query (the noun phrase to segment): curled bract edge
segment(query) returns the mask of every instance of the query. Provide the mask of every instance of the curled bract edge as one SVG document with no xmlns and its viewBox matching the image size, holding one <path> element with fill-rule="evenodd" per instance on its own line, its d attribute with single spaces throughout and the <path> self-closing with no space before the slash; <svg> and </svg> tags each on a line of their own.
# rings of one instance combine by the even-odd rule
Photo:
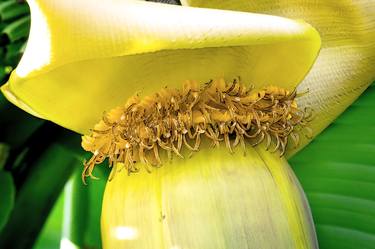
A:
<svg viewBox="0 0 375 249">
<path fill-rule="evenodd" d="M 30 113 L 53 122 L 82 134 L 87 134 L 104 112 L 122 104 L 130 97 L 138 93 L 143 96 L 151 95 L 163 87 L 180 88 L 185 80 L 194 80 L 202 82 L 221 77 L 228 81 L 241 75 L 242 81 L 259 89 L 267 85 L 276 85 L 292 91 L 305 76 L 313 64 L 320 48 L 320 38 L 318 32 L 310 25 L 300 20 L 295 20 L 274 16 L 240 12 L 184 7 L 138 1 L 110 1 L 86 0 L 80 1 L 30 0 L 31 14 L 31 32 L 24 56 L 7 84 L 2 87 L 2 91 L 9 100 Z"/>
</svg>

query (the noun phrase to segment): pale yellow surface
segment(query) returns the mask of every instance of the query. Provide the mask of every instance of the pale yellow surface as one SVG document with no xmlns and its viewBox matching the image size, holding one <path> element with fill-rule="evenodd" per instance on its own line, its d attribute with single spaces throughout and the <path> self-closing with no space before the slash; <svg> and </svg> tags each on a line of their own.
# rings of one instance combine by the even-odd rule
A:
<svg viewBox="0 0 375 249">
<path fill-rule="evenodd" d="M 123 103 L 134 94 L 148 95 L 160 90 L 164 86 L 180 88 L 185 80 L 196 80 L 203 84 L 211 79 L 223 77 L 229 81 L 238 76 L 247 84 L 259 87 L 272 84 L 292 89 L 303 79 L 314 62 L 320 48 L 320 39 L 318 33 L 309 25 L 303 22 L 267 15 L 166 5 L 140 1 L 100 0 L 29 0 L 31 11 L 31 32 L 24 56 L 8 82 L 2 89 L 9 100 L 30 113 L 49 120 L 80 133 L 87 133 L 100 119 L 103 113 Z"/>
<path fill-rule="evenodd" d="M 153 170 L 151 174 L 142 169 L 140 173 L 129 175 L 124 171 L 120 172 L 107 185 L 104 196 L 102 218 L 102 239 L 104 248 L 141 248 L 220 249 L 231 249 L 258 248 L 256 249 L 284 248 L 293 249 L 318 248 L 309 208 L 299 184 L 287 162 L 276 154 L 272 154 L 261 149 L 247 148 L 247 156 L 243 156 L 242 149 L 231 155 L 226 148 L 214 149 L 205 147 L 189 159 L 182 160 L 175 158 L 161 168 Z"/>
<path fill-rule="evenodd" d="M 357 98 L 375 79 L 375 0 L 369 0 L 265 0 L 190 0 L 181 0 L 184 5 L 253 12 L 275 15 L 291 18 L 301 18 L 316 28 L 322 37 L 322 49 L 312 69 L 298 88 L 301 92 L 309 88 L 309 93 L 302 97 L 298 102 L 301 107 L 310 106 L 315 109 L 316 117 L 312 122 L 311 127 L 315 136 L 325 128 Z M 312 140 L 305 138 L 299 147 L 289 150 L 289 157 Z"/>
</svg>

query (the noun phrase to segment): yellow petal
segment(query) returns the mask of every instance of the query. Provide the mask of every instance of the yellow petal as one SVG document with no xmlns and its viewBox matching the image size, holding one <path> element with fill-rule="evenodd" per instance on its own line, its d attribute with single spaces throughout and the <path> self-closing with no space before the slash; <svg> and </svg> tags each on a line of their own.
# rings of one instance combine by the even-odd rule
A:
<svg viewBox="0 0 375 249">
<path fill-rule="evenodd" d="M 300 107 L 309 106 L 314 108 L 316 115 L 311 124 L 314 137 L 318 134 L 352 103 L 375 79 L 375 1 L 361 0 L 352 1 L 348 0 L 320 0 L 316 1 L 296 0 L 269 0 L 265 1 L 231 0 L 224 1 L 220 0 L 181 0 L 183 4 L 195 6 L 263 13 L 282 16 L 290 18 L 300 18 L 314 26 L 319 32 L 322 38 L 322 48 L 317 60 L 312 69 L 303 82 L 299 85 L 298 90 L 304 90 L 309 89 L 309 93 L 298 100 Z M 304 146 L 311 140 L 304 138 L 299 147 L 289 150 L 289 157 Z"/>
<path fill-rule="evenodd" d="M 307 202 L 296 177 L 285 160 L 260 148 L 249 148 L 245 158 L 240 150 L 232 155 L 224 148 L 215 149 L 206 147 L 187 160 L 175 159 L 149 174 L 143 169 L 139 172 L 129 176 L 125 170 L 119 173 L 107 184 L 103 200 L 102 221 L 102 234 L 103 248 L 195 248 L 216 249 L 233 248 L 237 249 L 248 248 L 266 249 L 271 248 L 305 249 L 310 248 L 318 248 L 310 212 Z"/>
<path fill-rule="evenodd" d="M 213 78 L 223 77 L 229 81 L 240 75 L 243 82 L 260 87 L 266 85 L 276 85 L 292 89 L 302 80 L 315 60 L 320 47 L 320 39 L 318 33 L 307 23 L 272 16 L 217 10 L 203 9 L 159 4 L 139 1 L 99 0 L 29 0 L 32 21 L 30 36 L 24 56 L 8 82 L 2 89 L 6 97 L 24 110 L 78 132 L 85 133 L 99 121 L 103 113 L 123 103 L 133 94 L 149 95 L 165 86 L 180 88 L 185 80 L 196 80 L 203 83 Z"/>
</svg>

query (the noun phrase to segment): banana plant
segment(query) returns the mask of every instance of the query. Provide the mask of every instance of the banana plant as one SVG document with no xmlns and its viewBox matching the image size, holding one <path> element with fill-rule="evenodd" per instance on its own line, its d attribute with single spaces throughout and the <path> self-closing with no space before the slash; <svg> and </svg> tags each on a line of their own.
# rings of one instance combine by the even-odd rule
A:
<svg viewBox="0 0 375 249">
<path fill-rule="evenodd" d="M 93 175 L 94 167 L 107 159 L 112 171 L 104 197 L 102 216 L 102 235 L 104 248 L 256 248 L 318 248 L 316 236 L 308 205 L 303 192 L 286 159 L 298 151 L 339 115 L 374 79 L 374 45 L 370 42 L 374 35 L 374 22 L 370 14 L 375 4 L 364 2 L 338 4 L 340 12 L 332 8 L 333 2 L 310 5 L 302 1 L 288 1 L 270 4 L 261 2 L 250 4 L 245 1 L 210 2 L 186 1 L 183 5 L 238 10 L 234 11 L 164 5 L 139 1 L 53 1 L 29 0 L 32 22 L 29 40 L 22 60 L 2 90 L 7 99 L 35 116 L 52 121 L 83 135 L 82 146 L 94 154 L 84 163 L 83 180 Z M 351 67 L 360 69 L 353 75 L 345 73 Z M 348 26 L 340 21 L 354 15 Z M 331 31 L 342 27 L 339 33 Z M 258 13 L 280 15 L 273 16 Z"/>
</svg>

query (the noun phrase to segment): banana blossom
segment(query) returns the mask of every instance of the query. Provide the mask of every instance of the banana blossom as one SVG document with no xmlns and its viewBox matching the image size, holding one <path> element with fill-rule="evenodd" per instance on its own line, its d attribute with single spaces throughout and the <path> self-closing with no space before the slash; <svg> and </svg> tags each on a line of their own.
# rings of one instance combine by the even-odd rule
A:
<svg viewBox="0 0 375 249">
<path fill-rule="evenodd" d="M 160 138 L 174 137 L 170 133 L 158 134 L 158 146 L 141 144 L 148 139 L 148 129 L 133 126 L 125 131 L 140 131 L 141 145 L 137 146 L 137 155 L 130 161 L 128 137 L 117 125 L 127 126 L 125 114 L 131 117 L 136 111 L 133 107 L 141 108 L 153 118 L 160 104 L 174 106 L 176 96 L 185 90 L 184 96 L 199 91 L 202 106 L 219 100 L 216 109 L 226 102 L 220 96 L 229 96 L 233 92 L 254 104 L 263 101 L 265 95 L 274 105 L 275 95 L 288 102 L 289 114 L 281 113 L 279 119 L 292 119 L 306 107 L 314 109 L 314 118 L 308 124 L 314 137 L 346 108 L 374 79 L 375 52 L 374 47 L 374 4 L 369 1 L 348 2 L 287 0 L 283 1 L 183 1 L 184 5 L 208 8 L 195 8 L 159 4 L 140 1 L 103 0 L 29 0 L 32 21 L 29 40 L 23 58 L 2 91 L 9 100 L 31 114 L 51 121 L 84 135 L 83 147 L 93 152 L 92 165 L 109 157 L 113 175 L 118 172 L 107 184 L 102 211 L 103 248 L 318 248 L 310 211 L 302 190 L 285 158 L 267 150 L 272 139 L 255 147 L 248 145 L 247 139 L 238 139 L 237 144 L 244 144 L 246 156 L 238 148 L 232 148 L 233 140 L 217 122 L 232 122 L 231 115 L 195 112 L 190 116 L 194 124 L 209 122 L 208 127 L 219 127 L 216 131 L 203 130 L 202 134 L 210 134 L 219 145 L 212 149 L 208 139 L 202 139 L 201 146 L 192 148 L 194 153 L 174 148 L 174 141 L 166 145 L 160 142 Z M 294 133 L 295 146 L 286 148 L 286 142 L 280 141 L 288 156 L 305 146 L 311 140 Z M 150 169 L 143 149 L 153 150 L 155 160 L 162 159 L 164 166 L 149 173 L 142 168 Z M 111 132 L 121 132 L 123 142 L 118 142 Z M 252 85 L 254 94 L 247 94 L 244 83 Z M 294 100 L 296 90 L 309 92 Z M 166 148 L 158 155 L 154 150 L 161 146 Z M 216 90 L 220 93 L 219 99 L 212 99 Z M 171 153 L 181 157 L 167 160 Z M 193 106 L 199 99 L 195 98 L 189 102 Z M 253 115 L 253 122 L 262 120 Z M 258 129 L 259 134 L 270 134 Z M 220 8 L 236 11 L 209 9 Z M 243 82 L 237 85 L 233 79 Z M 225 106 L 227 112 L 234 109 Z"/>
</svg>

